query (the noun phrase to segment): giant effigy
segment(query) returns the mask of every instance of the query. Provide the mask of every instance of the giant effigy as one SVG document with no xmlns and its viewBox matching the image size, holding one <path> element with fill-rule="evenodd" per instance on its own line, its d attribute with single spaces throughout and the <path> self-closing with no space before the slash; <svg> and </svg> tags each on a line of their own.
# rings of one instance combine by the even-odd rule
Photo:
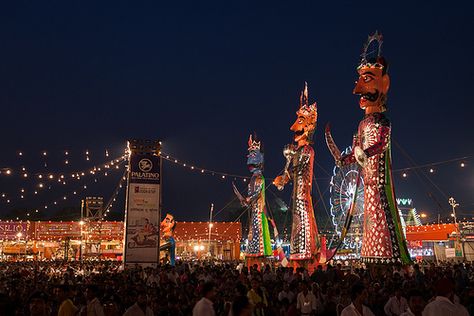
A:
<svg viewBox="0 0 474 316">
<path fill-rule="evenodd" d="M 284 186 L 290 181 L 293 181 L 292 204 L 292 224 L 290 246 L 290 261 L 296 262 L 300 261 L 309 261 L 315 259 L 320 249 L 320 241 L 314 213 L 311 195 L 313 179 L 313 171 L 314 151 L 312 147 L 312 138 L 316 127 L 317 117 L 317 108 L 316 103 L 309 104 L 307 83 L 301 93 L 299 109 L 296 113 L 297 118 L 290 130 L 294 132 L 294 144 L 290 144 L 285 146 L 283 153 L 286 159 L 286 164 L 282 175 L 278 176 L 273 183 L 279 190 L 283 190 Z"/>
<path fill-rule="evenodd" d="M 363 230 L 361 256 L 362 260 L 367 263 L 390 263 L 399 262 L 406 263 L 410 261 L 405 241 L 403 236 L 402 227 L 396 203 L 393 182 L 391 162 L 391 126 L 390 122 L 384 113 L 387 109 L 387 94 L 390 84 L 390 79 L 388 73 L 388 65 L 381 53 L 382 37 L 377 31 L 374 35 L 370 36 L 364 47 L 360 63 L 357 70 L 359 76 L 353 93 L 360 96 L 359 103 L 361 109 L 365 111 L 365 116 L 360 122 L 356 133 L 353 138 L 352 150 L 342 155 L 335 144 L 330 133 L 329 124 L 326 128 L 326 140 L 331 153 L 339 166 L 357 163 L 362 174 L 364 187 L 364 205 Z M 350 225 L 350 220 L 346 223 Z"/>
<path fill-rule="evenodd" d="M 248 146 L 247 165 L 252 175 L 249 182 L 248 187 L 247 197 L 243 197 L 234 185 L 234 191 L 243 206 L 249 209 L 250 216 L 249 221 L 248 244 L 246 254 L 246 259 L 253 258 L 261 258 L 272 255 L 269 227 L 265 206 L 265 179 L 263 175 L 264 159 L 261 142 L 254 138 L 250 134 L 248 141 Z"/>
<path fill-rule="evenodd" d="M 167 213 L 160 225 L 162 236 L 164 243 L 161 243 L 160 250 L 165 250 L 169 251 L 169 264 L 174 267 L 175 263 L 175 246 L 174 231 L 176 227 L 176 223 L 173 215 Z"/>
</svg>

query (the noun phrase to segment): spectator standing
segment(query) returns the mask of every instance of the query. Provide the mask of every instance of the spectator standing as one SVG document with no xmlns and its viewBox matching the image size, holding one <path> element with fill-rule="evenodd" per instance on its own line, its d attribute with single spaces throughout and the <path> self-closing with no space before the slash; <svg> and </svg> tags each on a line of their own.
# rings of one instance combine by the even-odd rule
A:
<svg viewBox="0 0 474 316">
<path fill-rule="evenodd" d="M 422 316 L 422 312 L 426 304 L 425 303 L 423 296 L 421 292 L 417 290 L 411 290 L 408 294 L 408 304 L 409 308 L 403 313 L 399 316 Z"/>
<path fill-rule="evenodd" d="M 231 312 L 231 316 L 251 316 L 252 314 L 252 306 L 246 296 L 237 296 L 232 303 Z"/>
<path fill-rule="evenodd" d="M 259 282 L 257 279 L 252 279 L 251 284 L 251 289 L 248 291 L 247 296 L 251 304 L 253 304 L 254 308 L 253 315 L 256 316 L 264 316 L 264 310 L 268 305 L 267 297 L 264 289 L 260 287 Z"/>
<path fill-rule="evenodd" d="M 59 303 L 58 316 L 75 316 L 78 310 L 78 309 L 74 304 L 70 298 L 71 296 L 71 292 L 70 288 L 68 284 L 61 284 L 55 288 L 55 292 L 57 299 Z"/>
<path fill-rule="evenodd" d="M 454 285 L 452 281 L 446 278 L 443 278 L 437 282 L 436 287 L 436 293 L 437 295 L 434 300 L 427 305 L 423 311 L 422 316 L 468 316 L 469 314 L 466 308 L 458 303 L 454 303 Z"/>
<path fill-rule="evenodd" d="M 351 299 L 352 303 L 348 306 L 342 310 L 340 316 L 375 316 L 369 308 L 365 304 L 368 298 L 368 293 L 363 284 L 362 283 L 358 283 L 352 286 L 351 293 Z"/>
<path fill-rule="evenodd" d="M 286 282 L 284 282 L 282 291 L 280 291 L 278 295 L 278 299 L 281 303 L 285 298 L 287 299 L 289 304 L 291 304 L 294 300 L 295 299 L 295 295 L 289 288 L 289 284 Z"/>
<path fill-rule="evenodd" d="M 145 292 L 144 291 L 140 291 L 137 296 L 137 302 L 127 309 L 123 316 L 154 316 L 153 312 L 149 306 L 148 308 L 147 301 L 147 297 Z"/>
<path fill-rule="evenodd" d="M 400 287 L 396 287 L 394 295 L 388 300 L 384 307 L 384 311 L 387 316 L 398 316 L 403 313 L 408 309 L 408 303 L 406 299 L 402 296 L 401 295 L 401 291 Z"/>
<path fill-rule="evenodd" d="M 103 307 L 98 298 L 98 293 L 99 291 L 97 286 L 95 285 L 88 285 L 86 289 L 86 297 L 87 301 L 86 310 L 86 315 L 89 316 L 104 316 L 104 312 Z"/>
<path fill-rule="evenodd" d="M 215 311 L 213 305 L 213 300 L 215 297 L 215 287 L 213 283 L 212 282 L 208 282 L 203 284 L 202 289 L 202 293 L 203 297 L 197 302 L 193 309 L 193 316 L 215 316 Z"/>
<path fill-rule="evenodd" d="M 301 291 L 298 295 L 297 298 L 297 310 L 299 311 L 300 315 L 315 315 L 317 307 L 317 305 L 316 298 L 314 294 L 308 290 L 308 284 L 304 281 L 302 282 L 301 283 Z"/>
<path fill-rule="evenodd" d="M 51 314 L 51 310 L 48 304 L 49 303 L 47 295 L 43 292 L 37 291 L 32 294 L 29 299 L 29 308 L 30 316 L 47 316 Z"/>
</svg>

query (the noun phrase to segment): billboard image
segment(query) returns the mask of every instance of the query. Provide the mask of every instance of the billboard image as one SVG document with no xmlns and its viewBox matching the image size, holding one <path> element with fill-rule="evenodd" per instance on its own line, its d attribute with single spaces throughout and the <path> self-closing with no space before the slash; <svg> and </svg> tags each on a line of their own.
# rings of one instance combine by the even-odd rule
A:
<svg viewBox="0 0 474 316">
<path fill-rule="evenodd" d="M 160 220 L 159 216 L 160 198 L 160 157 L 152 155 L 141 155 L 132 153 L 130 160 L 130 166 L 128 180 L 127 202 L 126 225 L 125 252 L 124 258 L 125 264 L 132 264 L 139 263 L 148 264 L 157 263 L 159 260 L 159 228 Z"/>
</svg>

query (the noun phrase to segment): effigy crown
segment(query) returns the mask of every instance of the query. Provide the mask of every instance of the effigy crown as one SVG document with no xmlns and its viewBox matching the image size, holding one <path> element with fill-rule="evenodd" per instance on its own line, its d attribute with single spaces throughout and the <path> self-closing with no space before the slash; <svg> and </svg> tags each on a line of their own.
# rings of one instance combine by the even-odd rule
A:
<svg viewBox="0 0 474 316">
<path fill-rule="evenodd" d="M 316 102 L 309 104 L 308 97 L 308 91 L 307 82 L 305 82 L 305 86 L 302 92 L 301 91 L 300 102 L 300 106 L 298 112 L 297 110 L 297 114 L 298 116 L 302 116 L 306 119 L 307 129 L 309 130 L 313 130 L 316 128 L 317 116 L 317 106 Z"/>
<path fill-rule="evenodd" d="M 361 56 L 361 60 L 357 68 L 359 70 L 365 68 L 373 68 L 382 69 L 385 74 L 388 69 L 388 64 L 385 59 L 382 55 L 382 50 L 383 38 L 382 34 L 377 31 L 373 35 L 369 35 L 368 39 L 363 48 Z"/>
<path fill-rule="evenodd" d="M 261 147 L 261 142 L 253 139 L 252 134 L 250 134 L 248 142 L 248 151 L 253 151 L 257 150 L 260 151 Z"/>
</svg>

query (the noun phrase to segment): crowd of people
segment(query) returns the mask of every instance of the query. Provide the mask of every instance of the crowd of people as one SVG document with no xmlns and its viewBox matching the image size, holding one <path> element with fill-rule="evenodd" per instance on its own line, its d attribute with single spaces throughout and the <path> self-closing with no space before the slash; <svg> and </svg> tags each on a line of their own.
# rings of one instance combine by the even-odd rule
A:
<svg viewBox="0 0 474 316">
<path fill-rule="evenodd" d="M 318 266 L 311 275 L 306 269 L 273 268 L 269 265 L 248 269 L 238 262 L 214 263 L 178 262 L 175 267 L 165 265 L 154 268 L 143 268 L 139 265 L 122 269 L 120 262 L 108 261 L 68 262 L 51 261 L 47 262 L 20 262 L 0 263 L 0 315 L 98 315 L 146 315 L 240 316 L 245 315 L 265 316 L 316 315 L 380 315 L 453 316 L 474 315 L 474 267 L 468 264 L 374 266 L 369 269 L 328 265 L 324 267 Z"/>
</svg>

